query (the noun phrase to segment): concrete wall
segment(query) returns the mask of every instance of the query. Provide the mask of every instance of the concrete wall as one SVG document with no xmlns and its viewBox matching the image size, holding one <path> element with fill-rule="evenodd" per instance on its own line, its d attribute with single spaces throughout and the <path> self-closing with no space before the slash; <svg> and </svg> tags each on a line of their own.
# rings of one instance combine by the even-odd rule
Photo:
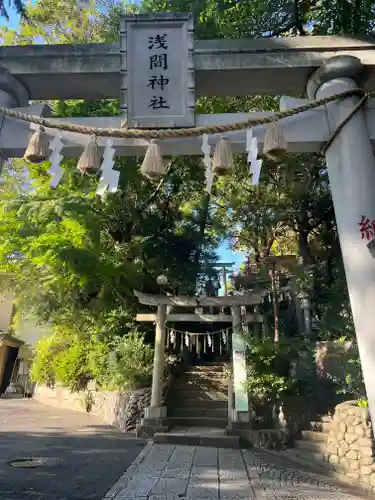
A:
<svg viewBox="0 0 375 500">
<path fill-rule="evenodd" d="M 22 316 L 17 325 L 13 334 L 26 343 L 20 350 L 19 357 L 25 359 L 30 359 L 32 356 L 32 348 L 39 339 L 44 336 L 48 335 L 52 332 L 50 324 L 38 324 L 37 318 L 29 313 Z"/>
<path fill-rule="evenodd" d="M 12 315 L 13 305 L 13 298 L 11 294 L 5 291 L 0 291 L 0 330 L 7 333 L 9 330 L 10 323 Z"/>
<path fill-rule="evenodd" d="M 32 351 L 31 347 L 42 337 L 51 333 L 51 327 L 47 324 L 39 324 L 36 317 L 30 313 L 26 313 L 20 320 L 13 333 L 17 337 L 25 342 L 25 345 L 20 349 L 19 357 L 26 359 L 30 358 L 32 355 Z M 12 318 L 13 304 L 13 295 L 6 291 L 0 291 L 0 331 L 8 333 Z"/>
</svg>

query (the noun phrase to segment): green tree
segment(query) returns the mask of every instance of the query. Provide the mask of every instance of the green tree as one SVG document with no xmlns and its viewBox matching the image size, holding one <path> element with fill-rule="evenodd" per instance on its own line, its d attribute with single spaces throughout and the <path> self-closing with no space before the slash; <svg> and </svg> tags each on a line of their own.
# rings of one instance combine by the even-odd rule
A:
<svg viewBox="0 0 375 500">
<path fill-rule="evenodd" d="M 0 206 L 2 243 L 0 248 L 2 281 L 16 292 L 19 308 L 32 307 L 42 320 L 50 320 L 56 325 L 74 327 L 82 335 L 109 335 L 126 333 L 134 328 L 134 319 L 138 306 L 133 294 L 134 289 L 157 292 L 156 277 L 162 272 L 167 274 L 172 291 L 194 292 L 196 275 L 201 261 L 213 259 L 216 240 L 214 224 L 209 216 L 207 220 L 208 234 L 202 241 L 200 208 L 204 195 L 204 173 L 199 160 L 190 157 L 185 163 L 182 158 L 172 159 L 168 175 L 157 187 L 140 175 L 138 158 L 116 158 L 116 167 L 121 171 L 119 192 L 101 200 L 95 194 L 98 177 L 82 176 L 76 169 L 76 159 L 65 159 L 61 162 L 65 172 L 63 182 L 55 191 L 49 188 L 48 163 L 28 167 L 31 189 L 19 189 L 26 164 L 21 160 L 12 162 L 5 173 L 5 181 Z M 12 43 L 33 43 L 41 36 L 50 42 L 66 42 L 68 34 L 75 42 L 84 41 L 79 19 L 73 27 L 68 17 L 63 15 L 76 6 L 77 2 L 67 1 L 61 2 L 53 9 L 50 2 L 42 0 L 28 14 L 35 17 L 35 31 L 29 32 L 29 25 L 22 23 L 17 33 L 5 28 L 2 33 L 2 39 L 9 38 Z M 119 102 L 114 100 L 103 100 L 96 102 L 72 101 L 50 103 L 55 116 L 107 116 L 119 113 Z M 82 19 L 90 19 L 89 29 L 93 39 L 100 40 L 103 34 L 101 13 L 96 26 L 89 10 L 81 9 Z"/>
</svg>

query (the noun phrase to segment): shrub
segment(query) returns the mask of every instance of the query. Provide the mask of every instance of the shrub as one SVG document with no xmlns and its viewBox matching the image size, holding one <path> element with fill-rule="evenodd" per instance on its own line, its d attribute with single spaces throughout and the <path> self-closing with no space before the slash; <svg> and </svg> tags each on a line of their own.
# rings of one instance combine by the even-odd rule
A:
<svg viewBox="0 0 375 500">
<path fill-rule="evenodd" d="M 113 351 L 108 355 L 108 380 L 110 385 L 121 389 L 126 388 L 134 389 L 135 388 L 146 387 L 151 384 L 153 364 L 154 351 L 152 347 L 144 343 L 144 336 L 135 332 L 117 340 Z"/>
<path fill-rule="evenodd" d="M 247 348 L 246 352 L 247 364 L 247 379 L 245 388 L 251 396 L 254 405 L 273 403 L 281 400 L 284 395 L 298 394 L 303 391 L 307 391 L 307 386 L 301 383 L 297 378 L 296 373 L 293 373 L 293 366 L 297 363 L 301 351 L 310 349 L 304 343 L 292 338 L 282 338 L 276 343 L 270 339 L 260 340 L 245 334 L 246 344 Z"/>
<path fill-rule="evenodd" d="M 58 381 L 72 390 L 78 390 L 84 387 L 91 376 L 90 372 L 87 365 L 87 349 L 84 343 L 75 336 L 65 336 L 60 333 L 56 333 L 42 338 L 35 345 L 33 362 L 31 369 L 31 377 L 32 381 L 50 386 L 55 384 Z"/>
<path fill-rule="evenodd" d="M 88 381 L 94 379 L 103 387 L 110 389 L 136 388 L 149 386 L 151 382 L 153 363 L 153 348 L 144 343 L 144 337 L 136 333 L 123 337 L 116 337 L 106 342 L 95 339 L 82 339 L 78 335 L 70 333 L 64 333 L 60 330 L 49 336 L 40 339 L 36 345 L 31 372 L 31 378 L 35 382 L 51 386 L 58 381 L 73 391 L 77 391 L 86 387 Z"/>
<path fill-rule="evenodd" d="M 34 347 L 34 356 L 30 374 L 31 381 L 49 386 L 53 386 L 55 382 L 55 375 L 53 369 L 53 362 L 54 352 L 53 348 L 55 345 L 55 335 L 49 335 L 38 340 Z"/>
<path fill-rule="evenodd" d="M 87 350 L 85 345 L 77 338 L 71 340 L 71 344 L 64 349 L 59 351 L 53 358 L 52 366 L 56 379 L 71 390 L 76 391 L 80 390 L 86 387 L 88 380 L 92 379 L 87 362 Z"/>
<path fill-rule="evenodd" d="M 345 356 L 342 357 L 342 361 L 343 373 L 340 375 L 334 375 L 330 373 L 326 374 L 328 380 L 330 380 L 334 384 L 337 394 L 356 398 L 361 405 L 365 404 L 366 398 L 366 393 L 362 370 L 359 354 L 356 345 L 351 354 L 351 357 Z"/>
</svg>

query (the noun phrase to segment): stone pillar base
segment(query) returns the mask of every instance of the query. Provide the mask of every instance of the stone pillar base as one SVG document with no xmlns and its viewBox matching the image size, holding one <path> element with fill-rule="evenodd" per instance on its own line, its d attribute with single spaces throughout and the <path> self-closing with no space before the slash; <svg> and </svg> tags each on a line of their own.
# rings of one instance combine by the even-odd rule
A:
<svg viewBox="0 0 375 500">
<path fill-rule="evenodd" d="M 152 438 L 155 433 L 164 433 L 169 431 L 169 426 L 161 423 L 151 423 L 147 422 L 143 419 L 138 423 L 136 425 L 136 437 L 138 438 L 145 439 Z"/>
<path fill-rule="evenodd" d="M 231 418 L 229 422 L 228 429 L 245 429 L 243 428 L 249 429 L 251 420 L 250 416 L 250 412 L 240 412 L 232 409 L 232 413 Z"/>
<path fill-rule="evenodd" d="M 168 432 L 169 428 L 167 418 L 167 409 L 165 406 L 151 407 L 151 406 L 145 408 L 144 412 L 145 416 L 137 423 L 136 428 L 136 434 L 137 438 L 151 438 L 155 433 L 160 432 Z"/>
<path fill-rule="evenodd" d="M 233 410 L 232 413 L 232 422 L 235 423 L 249 423 L 250 421 L 250 413 L 247 411 L 239 411 Z"/>
<path fill-rule="evenodd" d="M 154 406 L 149 406 L 144 409 L 144 419 L 146 420 L 165 419 L 167 416 L 167 408 L 164 406 L 158 406 L 152 407 Z"/>
</svg>

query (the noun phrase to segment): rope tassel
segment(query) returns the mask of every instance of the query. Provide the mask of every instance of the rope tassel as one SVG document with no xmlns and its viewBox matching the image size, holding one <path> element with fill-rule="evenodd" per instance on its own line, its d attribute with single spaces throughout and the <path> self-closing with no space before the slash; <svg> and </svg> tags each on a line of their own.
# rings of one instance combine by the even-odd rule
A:
<svg viewBox="0 0 375 500">
<path fill-rule="evenodd" d="M 24 155 L 25 160 L 31 163 L 38 164 L 42 162 L 47 160 L 49 156 L 49 139 L 45 131 L 44 127 L 41 126 L 32 136 L 30 140 L 27 148 Z"/>
<path fill-rule="evenodd" d="M 234 166 L 232 150 L 229 143 L 227 139 L 222 137 L 217 144 L 214 151 L 212 164 L 212 168 L 213 172 L 221 176 L 230 174 L 233 170 L 233 164 Z"/>
<path fill-rule="evenodd" d="M 157 144 L 155 140 L 152 140 L 148 148 L 141 167 L 141 172 L 143 175 L 151 180 L 159 180 L 166 172 L 166 168 L 161 154 L 159 145 Z"/>
<path fill-rule="evenodd" d="M 271 123 L 268 128 L 265 136 L 263 154 L 267 156 L 274 161 L 278 161 L 284 156 L 287 151 L 286 142 L 280 123 L 277 121 Z"/>
<path fill-rule="evenodd" d="M 77 165 L 77 169 L 82 173 L 87 174 L 94 174 L 99 170 L 101 159 L 99 152 L 96 135 L 91 135 L 89 141 L 80 158 Z"/>
</svg>

